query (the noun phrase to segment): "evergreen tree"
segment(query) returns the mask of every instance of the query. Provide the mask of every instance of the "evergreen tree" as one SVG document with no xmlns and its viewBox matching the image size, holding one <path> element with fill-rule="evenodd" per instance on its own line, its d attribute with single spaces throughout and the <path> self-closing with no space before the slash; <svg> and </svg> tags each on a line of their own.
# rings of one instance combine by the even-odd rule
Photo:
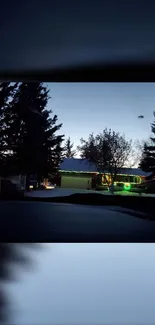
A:
<svg viewBox="0 0 155 325">
<path fill-rule="evenodd" d="M 152 137 L 150 137 L 150 142 L 149 144 L 145 143 L 144 146 L 142 156 L 139 167 L 143 170 L 147 172 L 152 172 L 154 176 L 155 172 L 155 120 L 151 125 Z M 155 119 L 155 110 L 153 113 Z"/>
<path fill-rule="evenodd" d="M 18 86 L 18 83 L 14 83 L 4 82 L 0 84 L 0 163 L 1 175 L 5 176 L 6 175 L 7 175 L 9 171 L 8 168 L 8 160 L 10 160 L 12 156 L 12 151 L 10 147 L 9 148 L 8 135 L 9 124 L 10 124 L 12 120 L 11 111 L 9 110 L 9 106 L 13 96 Z"/>
<path fill-rule="evenodd" d="M 57 124 L 58 117 L 55 114 L 52 118 L 52 111 L 47 109 L 47 104 L 50 97 L 49 94 L 49 90 L 41 83 L 20 83 L 9 105 L 9 113 L 11 117 L 7 119 L 8 128 L 7 129 L 8 146 L 12 152 L 12 164 L 14 167 L 14 172 L 23 173 L 29 175 L 36 174 L 40 181 L 43 177 L 48 177 L 49 174 L 56 172 L 60 164 L 63 150 L 61 146 L 63 139 L 63 135 L 57 135 L 56 132 L 60 130 L 62 124 Z"/>
<path fill-rule="evenodd" d="M 70 158 L 74 157 L 76 153 L 76 151 L 74 150 L 72 150 L 74 146 L 74 143 L 71 143 L 70 137 L 68 137 L 68 139 L 66 141 L 64 149 L 65 153 L 65 157 Z"/>
</svg>

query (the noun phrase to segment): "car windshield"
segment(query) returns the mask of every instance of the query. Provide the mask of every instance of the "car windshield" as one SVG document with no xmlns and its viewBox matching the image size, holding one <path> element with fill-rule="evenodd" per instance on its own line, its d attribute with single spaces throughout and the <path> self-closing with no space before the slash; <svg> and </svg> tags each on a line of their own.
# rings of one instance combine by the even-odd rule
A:
<svg viewBox="0 0 155 325">
<path fill-rule="evenodd" d="M 155 101 L 155 83 L 60 83 L 0 82 L 0 178 L 1 236 L 10 232 L 9 239 L 17 237 L 22 241 L 54 241 L 58 242 L 87 241 L 113 241 L 120 242 L 138 240 L 149 242 L 155 238 L 154 209 L 155 183 L 155 115 L 153 109 Z M 154 266 L 153 259 L 154 245 L 82 244 L 32 244 L 27 246 L 18 244 L 0 244 L 0 278 L 1 282 L 0 303 L 0 320 L 17 324 L 104 324 L 153 324 L 155 315 L 154 310 Z M 48 200 L 47 204 L 38 201 Z M 29 274 L 23 272 L 29 269 Z"/>
<path fill-rule="evenodd" d="M 41 2 L 37 1 L 2 1 L 0 13 L 0 73 L 0 203 L 0 269 L 0 324 L 33 325 L 106 325 L 132 325 L 155 324 L 155 264 L 154 260 L 155 240 L 155 82 L 143 82 L 143 80 L 155 80 L 155 48 L 154 44 L 155 16 L 155 8 L 147 1 L 142 1 L 136 7 L 136 1 L 102 1 L 98 2 L 66 1 Z M 111 82 L 91 82 L 100 79 Z M 124 82 L 138 79 L 142 82 Z"/>
<path fill-rule="evenodd" d="M 7 185 L 3 180 L 8 180 L 17 185 L 18 189 L 24 191 L 25 196 L 46 196 L 50 197 L 70 195 L 76 193 L 99 193 L 105 195 L 125 195 L 136 196 L 142 195 L 146 196 L 155 194 L 154 177 L 154 162 L 155 140 L 154 113 L 153 108 L 155 100 L 155 83 L 30 83 L 0 83 L 0 90 L 1 101 L 0 116 L 1 135 L 0 139 L 1 169 L 1 192 L 9 192 L 2 189 Z"/>
</svg>

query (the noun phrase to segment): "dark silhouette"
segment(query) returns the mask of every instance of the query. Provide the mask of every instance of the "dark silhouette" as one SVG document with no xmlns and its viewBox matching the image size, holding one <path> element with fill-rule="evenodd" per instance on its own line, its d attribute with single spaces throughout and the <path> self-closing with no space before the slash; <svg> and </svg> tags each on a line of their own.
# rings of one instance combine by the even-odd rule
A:
<svg viewBox="0 0 155 325">
<path fill-rule="evenodd" d="M 71 141 L 70 136 L 66 141 L 64 149 L 65 153 L 65 157 L 69 158 L 73 158 L 75 156 L 76 152 L 74 149 L 73 151 L 74 143 L 71 143 Z"/>
<path fill-rule="evenodd" d="M 53 111 L 46 108 L 50 97 L 48 88 L 42 83 L 32 83 L 16 83 L 13 89 L 9 86 L 4 84 L 0 85 L 0 128 L 1 126 L 0 135 L 0 162 L 7 175 L 14 174 L 19 174 L 30 175 L 37 174 L 38 178 L 38 181 L 48 177 L 48 175 L 56 172 L 61 161 L 63 148 L 62 147 L 63 135 L 57 135 L 56 132 L 60 130 L 62 125 L 57 123 L 58 119 L 57 115 L 52 116 Z"/>
<path fill-rule="evenodd" d="M 152 137 L 150 137 L 150 139 L 149 143 L 144 143 L 142 154 L 142 157 L 139 166 L 141 169 L 147 172 L 151 172 L 154 177 L 155 173 L 155 120 L 154 121 L 151 125 Z M 153 113 L 155 119 L 155 112 L 155 110 Z"/>
<path fill-rule="evenodd" d="M 21 243 L 16 244 L 12 243 L 8 244 L 4 244 L 0 244 L 0 324 L 4 322 L 9 322 L 10 319 L 12 319 L 10 312 L 11 302 L 11 297 L 6 294 L 5 289 L 5 283 L 9 281 L 13 281 L 16 279 L 15 272 L 17 267 L 19 268 L 24 267 L 26 268 L 32 266 L 32 261 L 31 259 L 29 250 L 37 248 L 39 248 L 42 246 L 39 244 L 19 244 Z"/>
</svg>

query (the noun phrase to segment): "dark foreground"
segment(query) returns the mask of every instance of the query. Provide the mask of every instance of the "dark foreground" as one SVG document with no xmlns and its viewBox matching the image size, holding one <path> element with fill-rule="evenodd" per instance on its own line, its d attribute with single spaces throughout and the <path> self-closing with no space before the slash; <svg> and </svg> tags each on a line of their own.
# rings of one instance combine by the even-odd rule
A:
<svg viewBox="0 0 155 325">
<path fill-rule="evenodd" d="M 36 199 L 32 198 L 19 201 L 0 201 L 0 223 L 1 240 L 5 242 L 9 241 L 24 242 L 84 242 L 140 242 L 150 242 L 155 241 L 155 222 L 153 221 L 154 215 L 151 210 L 147 205 L 148 201 L 152 202 L 155 200 L 144 200 L 144 198 L 135 198 L 128 197 L 123 199 L 125 207 L 121 208 L 122 204 L 119 197 L 114 197 L 112 205 L 108 197 L 106 203 L 102 200 L 102 206 L 100 201 L 101 199 L 99 194 L 97 203 L 90 195 L 81 195 L 75 194 L 70 197 Z M 82 203 L 80 204 L 70 204 L 70 200 L 74 203 Z M 85 205 L 82 205 L 84 198 L 85 196 Z M 90 204 L 86 205 L 89 199 Z M 58 202 L 61 198 L 61 203 Z M 141 208 L 141 214 L 139 211 Z"/>
<path fill-rule="evenodd" d="M 26 201 L 47 202 L 67 203 L 84 205 L 97 206 L 116 206 L 134 210 L 134 211 L 143 213 L 143 215 L 138 215 L 138 217 L 146 218 L 151 220 L 155 220 L 155 197 L 133 196 L 129 196 L 113 195 L 115 196 L 104 195 L 96 193 L 85 193 L 77 193 L 69 196 L 59 197 L 44 197 L 40 198 L 38 197 L 34 198 L 34 197 L 25 198 Z"/>
</svg>

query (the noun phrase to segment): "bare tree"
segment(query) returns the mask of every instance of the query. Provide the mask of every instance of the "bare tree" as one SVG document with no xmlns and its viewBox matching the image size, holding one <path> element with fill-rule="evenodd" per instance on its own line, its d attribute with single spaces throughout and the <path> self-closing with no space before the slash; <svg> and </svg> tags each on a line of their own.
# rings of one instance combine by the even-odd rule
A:
<svg viewBox="0 0 155 325">
<path fill-rule="evenodd" d="M 133 142 L 129 158 L 125 165 L 125 167 L 131 168 L 136 167 L 134 168 L 138 168 L 140 162 L 142 158 L 143 151 L 145 144 L 146 144 L 150 143 L 148 141 L 150 140 L 138 140 L 138 139 Z"/>
<path fill-rule="evenodd" d="M 103 173 L 108 186 L 116 181 L 116 176 L 121 168 L 124 167 L 129 158 L 130 153 L 132 148 L 132 141 L 125 138 L 125 135 L 119 135 L 121 134 L 110 129 L 105 128 L 102 133 L 98 133 L 95 137 L 93 133 L 89 135 L 88 140 L 80 139 L 81 145 L 77 148 L 81 153 L 81 158 L 86 158 L 89 162 L 94 164 L 99 172 Z M 110 182 L 107 177 L 107 173 L 110 174 Z"/>
<path fill-rule="evenodd" d="M 69 158 L 73 158 L 75 156 L 76 152 L 75 150 L 72 150 L 74 146 L 74 143 L 71 143 L 70 137 L 68 137 L 68 139 L 66 141 L 64 149 L 65 153 L 65 157 Z"/>
</svg>

